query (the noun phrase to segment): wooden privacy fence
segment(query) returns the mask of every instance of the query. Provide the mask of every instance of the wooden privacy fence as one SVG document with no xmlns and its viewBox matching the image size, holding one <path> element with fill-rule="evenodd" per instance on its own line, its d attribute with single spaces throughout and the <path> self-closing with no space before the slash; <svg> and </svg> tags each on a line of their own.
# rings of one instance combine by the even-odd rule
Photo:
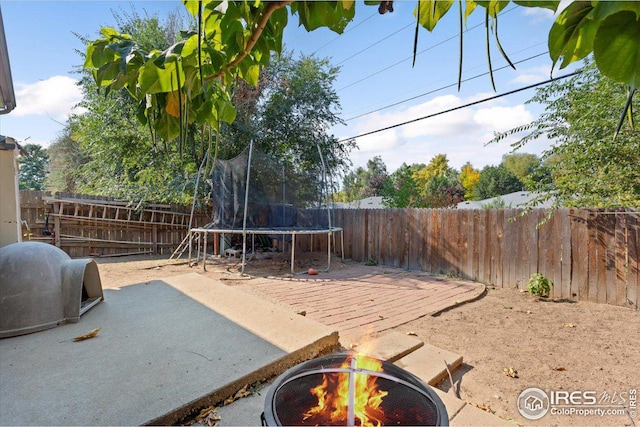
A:
<svg viewBox="0 0 640 427">
<path fill-rule="evenodd" d="M 552 297 L 591 301 L 637 308 L 640 303 L 640 278 L 638 261 L 640 249 L 640 210 L 620 210 L 612 211 L 573 209 L 561 209 L 555 212 L 544 225 L 537 226 L 548 212 L 544 210 L 534 210 L 521 217 L 517 216 L 523 211 L 514 209 L 491 210 L 411 209 L 352 209 L 334 211 L 335 225 L 344 228 L 345 256 L 359 262 L 374 260 L 382 265 L 456 276 L 500 287 L 525 289 L 532 273 L 539 273 L 553 281 Z M 327 250 L 324 241 L 319 239 L 313 242 L 313 250 Z M 311 243 L 300 242 L 302 250 Z"/>
<path fill-rule="evenodd" d="M 23 225 L 23 240 L 42 241 L 54 244 L 62 249 L 72 257 L 85 257 L 108 256 L 131 254 L 170 254 L 178 247 L 188 232 L 191 207 L 165 204 L 152 204 L 140 205 L 130 202 L 119 201 L 112 198 L 64 193 L 53 194 L 46 192 L 20 191 L 21 214 Z M 194 226 L 206 224 L 208 216 L 207 212 L 198 212 L 194 217 Z"/>
</svg>

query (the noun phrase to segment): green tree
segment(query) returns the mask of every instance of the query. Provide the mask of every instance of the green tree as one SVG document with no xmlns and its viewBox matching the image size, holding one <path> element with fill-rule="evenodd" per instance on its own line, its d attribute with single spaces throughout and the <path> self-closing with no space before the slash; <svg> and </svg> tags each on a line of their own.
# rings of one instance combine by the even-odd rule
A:
<svg viewBox="0 0 640 427">
<path fill-rule="evenodd" d="M 458 176 L 454 169 L 449 166 L 449 161 L 446 154 L 436 154 L 425 167 L 414 172 L 413 177 L 419 190 L 420 196 L 423 200 L 422 204 L 426 207 L 431 207 L 434 200 L 439 199 L 440 195 L 437 195 L 433 192 L 438 188 L 440 188 L 443 181 L 439 180 L 437 185 L 430 185 L 430 182 L 436 178 L 447 177 L 447 182 L 454 180 L 453 176 Z"/>
<path fill-rule="evenodd" d="M 502 162 L 507 170 L 514 174 L 518 179 L 526 185 L 529 178 L 540 166 L 540 159 L 537 155 L 528 153 L 514 153 L 503 155 Z"/>
<path fill-rule="evenodd" d="M 72 138 L 70 128 L 67 126 L 53 142 L 48 149 L 50 159 L 49 168 L 50 172 L 47 178 L 46 184 L 47 190 L 55 192 L 80 192 L 77 188 L 77 183 L 83 183 L 82 172 L 82 168 L 87 162 L 91 160 L 88 154 L 83 152 L 78 142 Z"/>
<path fill-rule="evenodd" d="M 269 64 L 272 52 L 282 52 L 282 35 L 291 12 L 308 31 L 325 27 L 341 34 L 355 15 L 354 0 L 300 2 L 287 1 L 271 2 L 201 0 L 184 2 L 186 8 L 197 21 L 197 30 L 185 33 L 185 37 L 164 50 L 148 50 L 134 37 L 111 28 L 102 28 L 102 37 L 88 44 L 84 66 L 91 71 L 97 85 L 114 89 L 126 88 L 138 105 L 138 118 L 162 138 L 171 140 L 184 135 L 188 124 L 207 124 L 217 131 L 221 122 L 231 123 L 237 115 L 231 98 L 236 82 L 239 77 L 253 86 L 257 85 L 261 69 Z M 629 101 L 640 84 L 640 9 L 637 2 L 615 1 L 575 1 L 559 14 L 549 34 L 550 58 L 562 68 L 593 53 L 598 69 L 613 80 L 627 84 Z M 511 3 L 507 1 L 484 2 L 469 0 L 457 2 L 461 39 L 465 20 L 476 11 L 484 14 L 487 25 L 487 46 L 492 32 L 499 49 L 504 52 L 498 40 L 498 15 Z M 421 26 L 432 32 L 441 18 L 449 12 L 454 0 L 432 1 L 419 1 L 416 15 Z M 560 1 L 513 0 L 515 4 L 526 7 L 543 7 L 555 11 Z M 380 1 L 365 1 L 365 4 L 378 5 Z"/>
<path fill-rule="evenodd" d="M 413 176 L 416 171 L 425 167 L 424 164 L 409 166 L 403 163 L 396 171 L 391 174 L 383 193 L 383 203 L 386 207 L 393 208 L 400 208 L 419 207 L 420 195 L 417 184 Z"/>
<path fill-rule="evenodd" d="M 348 173 L 343 180 L 343 191 L 345 195 L 346 201 L 354 201 L 369 197 L 382 196 L 389 180 L 386 166 L 380 156 L 376 156 L 368 161 L 366 169 L 359 167 L 355 170 Z"/>
<path fill-rule="evenodd" d="M 553 199 L 556 206 L 579 207 L 619 207 L 640 206 L 640 133 L 638 129 L 623 128 L 614 140 L 612 134 L 617 126 L 616 116 L 622 109 L 621 104 L 627 97 L 626 87 L 598 73 L 592 61 L 588 61 L 581 73 L 564 82 L 556 82 L 546 87 L 538 89 L 530 102 L 537 102 L 547 106 L 540 118 L 529 124 L 497 136 L 493 141 L 498 141 L 508 135 L 528 130 L 528 134 L 516 143 L 516 147 L 520 147 L 531 141 L 544 136 L 555 143 L 544 153 L 541 167 L 535 172 L 540 176 L 534 189 L 540 193 L 540 200 Z M 636 99 L 631 108 L 637 121 L 640 104 Z"/>
<path fill-rule="evenodd" d="M 428 182 L 425 193 L 425 199 L 424 206 L 430 208 L 443 208 L 452 207 L 463 201 L 465 190 L 458 180 L 458 174 L 453 171 L 452 172 L 444 175 L 434 177 Z"/>
<path fill-rule="evenodd" d="M 47 174 L 47 170 L 49 159 L 48 150 L 37 144 L 26 144 L 23 148 L 26 154 L 18 158 L 19 168 L 19 186 L 20 190 L 45 190 L 44 186 Z"/>
<path fill-rule="evenodd" d="M 327 133 L 327 129 L 343 121 L 339 118 L 340 106 L 339 97 L 334 88 L 339 69 L 330 65 L 329 60 L 303 55 L 295 61 L 291 53 L 285 52 L 265 69 L 263 83 L 260 88 L 260 95 L 255 112 L 252 116 L 254 133 L 250 134 L 263 150 L 284 160 L 301 173 L 306 170 L 314 169 L 320 163 L 318 149 L 320 149 L 327 167 L 333 172 L 344 173 L 350 165 L 348 156 L 356 142 L 350 141 L 339 144 L 337 138 Z M 378 162 L 375 166 L 368 166 L 371 175 L 378 172 L 370 169 L 379 166 Z M 386 168 L 378 157 L 385 174 Z"/>
<path fill-rule="evenodd" d="M 505 166 L 503 162 L 498 166 L 487 166 L 481 171 L 479 180 L 474 187 L 473 192 L 474 200 L 481 200 L 507 194 L 521 190 L 523 186 L 522 182 L 510 171 Z"/>
</svg>

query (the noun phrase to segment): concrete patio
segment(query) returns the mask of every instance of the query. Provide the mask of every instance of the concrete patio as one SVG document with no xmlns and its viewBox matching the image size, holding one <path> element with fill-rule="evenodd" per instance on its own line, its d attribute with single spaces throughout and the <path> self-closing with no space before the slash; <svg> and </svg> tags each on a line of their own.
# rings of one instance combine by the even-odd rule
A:
<svg viewBox="0 0 640 427">
<path fill-rule="evenodd" d="M 85 314 L 78 323 L 65 325 L 37 333 L 0 340 L 0 425 L 117 425 L 174 424 L 198 408 L 224 399 L 245 385 L 271 377 L 300 362 L 336 350 L 339 336 L 334 330 L 286 309 L 197 274 L 191 273 L 161 280 L 104 290 L 105 300 Z M 98 327 L 102 329 L 95 338 L 76 343 L 72 339 Z"/>
<path fill-rule="evenodd" d="M 416 338 L 395 332 L 379 332 L 415 318 L 436 313 L 480 296 L 485 289 L 482 285 L 396 270 L 364 269 L 344 278 L 340 272 L 330 272 L 312 280 L 301 278 L 255 278 L 250 285 L 228 286 L 221 281 L 193 273 L 113 288 L 105 285 L 105 300 L 85 314 L 79 322 L 32 334 L 0 340 L 0 425 L 172 425 L 192 417 L 203 408 L 215 406 L 244 386 L 260 382 L 265 388 L 273 378 L 297 363 L 343 348 L 354 347 L 376 357 L 394 362 L 433 386 L 446 375 L 445 359 L 452 371 L 462 363 L 462 357 L 429 345 Z M 266 390 L 218 409 L 223 419 L 220 425 L 259 425 Z M 453 425 L 466 425 L 469 420 L 487 424 L 500 424 L 504 421 L 438 391 L 442 397 Z M 72 339 L 95 328 L 102 328 L 96 338 L 80 342 Z M 297 314 L 302 307 L 308 311 L 307 317 Z"/>
</svg>

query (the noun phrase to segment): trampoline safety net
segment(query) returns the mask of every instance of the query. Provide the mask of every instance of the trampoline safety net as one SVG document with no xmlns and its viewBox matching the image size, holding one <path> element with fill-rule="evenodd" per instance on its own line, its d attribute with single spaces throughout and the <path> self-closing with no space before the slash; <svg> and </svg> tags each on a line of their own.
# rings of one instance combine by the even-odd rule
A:
<svg viewBox="0 0 640 427">
<path fill-rule="evenodd" d="M 320 208 L 328 199 L 330 193 L 322 160 L 315 168 L 306 167 L 302 169 L 278 160 L 262 152 L 252 144 L 236 157 L 229 160 L 217 160 L 211 176 L 212 184 L 212 201 L 213 207 L 212 220 L 205 228 L 233 230 L 252 229 L 303 229 L 326 228 L 331 226 L 330 210 Z"/>
</svg>

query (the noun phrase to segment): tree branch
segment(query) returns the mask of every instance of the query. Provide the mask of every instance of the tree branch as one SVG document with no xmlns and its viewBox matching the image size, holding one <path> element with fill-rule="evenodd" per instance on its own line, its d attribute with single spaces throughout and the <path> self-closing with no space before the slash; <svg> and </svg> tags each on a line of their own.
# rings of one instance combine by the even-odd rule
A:
<svg viewBox="0 0 640 427">
<path fill-rule="evenodd" d="M 272 2 L 268 3 L 262 16 L 244 49 L 233 61 L 214 75 L 205 79 L 206 81 L 210 81 L 220 77 L 224 74 L 224 72 L 237 66 L 248 54 L 257 42 L 265 28 L 273 12 L 293 2 L 295 0 L 286 0 L 279 2 Z"/>
</svg>

